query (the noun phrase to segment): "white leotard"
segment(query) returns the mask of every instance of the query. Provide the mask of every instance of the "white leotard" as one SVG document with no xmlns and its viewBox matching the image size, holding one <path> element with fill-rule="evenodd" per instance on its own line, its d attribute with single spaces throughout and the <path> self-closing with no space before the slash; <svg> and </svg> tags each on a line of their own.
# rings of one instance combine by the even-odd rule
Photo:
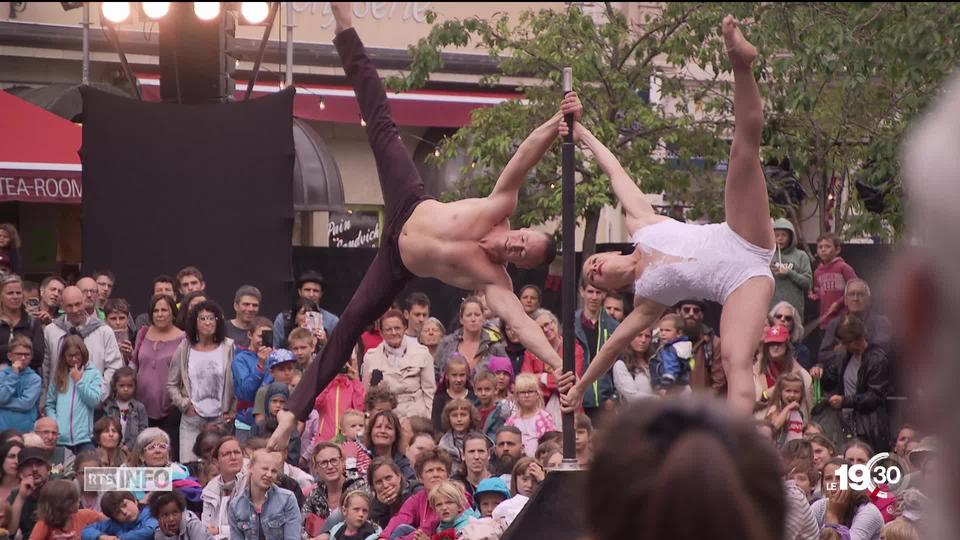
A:
<svg viewBox="0 0 960 540">
<path fill-rule="evenodd" d="M 748 279 L 757 276 L 764 276 L 773 280 L 769 265 L 775 250 L 762 248 L 747 241 L 731 229 L 726 223 L 702 225 L 689 224 L 670 219 L 640 228 L 632 238 L 633 244 L 643 251 L 649 263 L 635 285 L 636 295 L 670 306 L 684 299 L 701 298 L 724 303 L 729 295 Z"/>
</svg>

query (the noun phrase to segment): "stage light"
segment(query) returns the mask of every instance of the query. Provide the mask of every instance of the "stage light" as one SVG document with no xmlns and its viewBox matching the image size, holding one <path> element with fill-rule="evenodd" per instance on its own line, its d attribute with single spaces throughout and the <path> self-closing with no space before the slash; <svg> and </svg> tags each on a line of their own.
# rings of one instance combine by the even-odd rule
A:
<svg viewBox="0 0 960 540">
<path fill-rule="evenodd" d="M 158 19 L 163 17 L 169 12 L 170 2 L 143 2 L 142 7 L 144 14 L 151 19 Z"/>
<path fill-rule="evenodd" d="M 101 5 L 102 14 L 105 19 L 110 22 L 116 24 L 122 23 L 130 17 L 131 10 L 129 2 L 103 2 Z"/>
<path fill-rule="evenodd" d="M 437 157 L 441 156 L 440 155 L 440 151 L 439 148 L 435 148 L 434 152 L 434 156 Z"/>
<path fill-rule="evenodd" d="M 269 13 L 269 7 L 267 2 L 242 2 L 241 7 L 241 13 L 246 21 L 251 24 L 258 24 L 266 20 Z"/>
<path fill-rule="evenodd" d="M 202 20 L 209 21 L 217 18 L 220 12 L 220 2 L 194 2 L 194 10 L 197 17 Z"/>
<path fill-rule="evenodd" d="M 360 123 L 361 127 L 366 127 L 367 125 L 367 124 L 363 118 L 361 116 Z"/>
<path fill-rule="evenodd" d="M 326 106 L 325 107 L 325 102 L 324 98 L 321 97 L 319 105 L 320 110 L 325 110 Z"/>
</svg>

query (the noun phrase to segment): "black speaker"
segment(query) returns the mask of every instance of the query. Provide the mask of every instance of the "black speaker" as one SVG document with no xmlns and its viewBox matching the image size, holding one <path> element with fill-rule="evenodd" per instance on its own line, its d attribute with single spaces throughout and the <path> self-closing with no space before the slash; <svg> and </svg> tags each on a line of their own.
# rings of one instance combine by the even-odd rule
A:
<svg viewBox="0 0 960 540">
<path fill-rule="evenodd" d="M 502 536 L 501 540 L 521 540 L 540 539 L 563 540 L 582 540 L 586 531 L 584 510 L 586 470 L 554 470 L 549 472 L 535 493 Z"/>
<path fill-rule="evenodd" d="M 199 19 L 194 12 L 192 2 L 171 2 L 168 14 L 159 21 L 159 55 L 161 96 L 164 102 L 190 104 L 224 102 L 233 92 L 233 82 L 229 75 L 233 73 L 233 59 L 226 54 L 228 43 L 235 33 L 235 14 L 222 10 L 216 18 L 207 21 Z"/>
</svg>

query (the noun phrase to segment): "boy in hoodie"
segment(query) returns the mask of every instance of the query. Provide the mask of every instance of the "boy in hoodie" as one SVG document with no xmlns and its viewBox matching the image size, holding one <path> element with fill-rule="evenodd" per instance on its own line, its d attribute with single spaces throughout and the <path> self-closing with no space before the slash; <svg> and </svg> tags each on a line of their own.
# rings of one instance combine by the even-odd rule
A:
<svg viewBox="0 0 960 540">
<path fill-rule="evenodd" d="M 186 504 L 184 498 L 177 490 L 166 492 L 157 492 L 150 499 L 149 508 L 150 514 L 156 516 L 159 525 L 154 534 L 154 540 L 213 540 L 205 525 L 194 513 L 186 510 Z"/>
<path fill-rule="evenodd" d="M 14 334 L 8 347 L 7 359 L 9 365 L 0 371 L 0 431 L 11 429 L 24 433 L 31 431 L 37 418 L 37 406 L 41 393 L 41 378 L 29 365 L 33 352 L 33 344 L 29 338 L 21 334 Z"/>
<path fill-rule="evenodd" d="M 272 330 L 272 323 L 267 318 L 257 317 L 249 333 L 250 348 L 237 348 L 231 365 L 237 402 L 237 412 L 236 419 L 238 438 L 241 442 L 245 441 L 255 422 L 253 411 L 256 395 L 261 386 L 273 383 L 273 378 L 267 371 L 267 361 L 273 350 L 270 346 L 262 343 L 263 332 Z"/>
<path fill-rule="evenodd" d="M 690 360 L 692 356 L 692 345 L 688 337 L 683 334 L 683 322 L 681 316 L 674 314 L 668 314 L 661 318 L 658 325 L 659 333 L 660 347 L 650 363 L 650 371 L 653 376 L 650 384 L 662 395 L 689 385 L 689 376 L 691 371 Z"/>
<path fill-rule="evenodd" d="M 136 499 L 132 493 L 127 491 L 112 491 L 106 493 L 101 500 L 101 507 L 103 512 L 109 519 L 92 524 L 83 529 L 82 540 L 152 540 L 159 522 L 151 516 L 150 508 L 139 509 Z"/>
<path fill-rule="evenodd" d="M 844 292 L 847 282 L 858 277 L 853 268 L 840 257 L 841 245 L 838 237 L 832 233 L 827 233 L 820 236 L 817 241 L 817 255 L 820 260 L 820 264 L 814 273 L 814 285 L 809 296 L 813 301 L 819 301 L 820 315 L 820 330 L 825 330 L 828 325 L 836 316 L 840 315 L 842 310 L 833 306 L 839 302 L 841 307 Z"/>
<path fill-rule="evenodd" d="M 788 220 L 780 218 L 774 221 L 774 230 L 777 247 L 771 262 L 771 271 L 775 280 L 775 290 L 770 306 L 772 307 L 783 300 L 789 303 L 799 312 L 801 320 L 797 323 L 802 323 L 804 319 L 804 312 L 805 292 L 810 289 L 812 276 L 810 259 L 806 252 L 797 248 L 797 241 L 794 227 Z"/>
</svg>

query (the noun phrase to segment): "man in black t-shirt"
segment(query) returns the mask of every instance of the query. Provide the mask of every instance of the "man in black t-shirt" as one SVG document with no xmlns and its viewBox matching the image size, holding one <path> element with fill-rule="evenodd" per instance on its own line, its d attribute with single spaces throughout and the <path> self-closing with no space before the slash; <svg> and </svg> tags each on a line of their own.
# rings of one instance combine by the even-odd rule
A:
<svg viewBox="0 0 960 540">
<path fill-rule="evenodd" d="M 18 529 L 22 532 L 22 538 L 29 538 L 37 521 L 36 512 L 40 490 L 48 480 L 50 472 L 50 465 L 47 459 L 46 452 L 40 448 L 23 448 L 20 452 L 18 458 L 18 468 L 19 486 L 11 492 L 8 501 L 11 505 L 10 522 L 10 530 L 13 537 Z"/>
</svg>

